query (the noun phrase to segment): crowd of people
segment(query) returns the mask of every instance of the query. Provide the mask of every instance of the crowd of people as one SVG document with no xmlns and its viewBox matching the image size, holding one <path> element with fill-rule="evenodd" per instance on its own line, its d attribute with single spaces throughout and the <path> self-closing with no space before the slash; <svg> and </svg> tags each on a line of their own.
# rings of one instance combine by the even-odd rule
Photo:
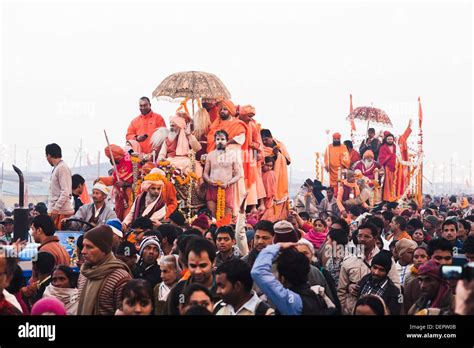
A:
<svg viewBox="0 0 474 348">
<path fill-rule="evenodd" d="M 22 249 L 27 242 L 13 239 L 14 221 L 11 216 L 1 217 L 0 242 L 0 314 L 6 315 L 419 315 L 474 314 L 474 217 L 472 196 L 424 197 L 422 202 L 400 198 L 407 184 L 403 159 L 404 145 L 410 132 L 410 125 L 396 143 L 393 134 L 385 133 L 381 145 L 372 128 L 357 152 L 336 133 L 326 153 L 325 165 L 331 179 L 327 188 L 318 180 L 307 180 L 293 202 L 289 197 L 287 167 L 292 162 L 284 144 L 255 121 L 255 109 L 250 105 L 236 106 L 230 101 L 204 100 L 193 118 L 183 111 L 170 118 L 169 129 L 161 116 L 153 112 L 148 97 L 139 100 L 140 113 L 128 127 L 125 146 L 106 144 L 105 153 L 111 162 L 110 176 L 95 179 L 90 203 L 84 199 L 85 181 L 78 173 L 73 175 L 65 162 L 59 144 L 48 144 L 45 149 L 47 160 L 53 166 L 48 204 L 38 203 L 30 212 L 28 240 L 37 244 L 37 253 L 32 260 L 32 276 L 27 280 L 17 257 L 9 257 L 8 251 Z M 82 231 L 73 256 L 68 253 L 55 234 L 61 230 Z M 458 278 L 449 276 L 446 265 L 460 265 L 462 270 Z"/>
</svg>

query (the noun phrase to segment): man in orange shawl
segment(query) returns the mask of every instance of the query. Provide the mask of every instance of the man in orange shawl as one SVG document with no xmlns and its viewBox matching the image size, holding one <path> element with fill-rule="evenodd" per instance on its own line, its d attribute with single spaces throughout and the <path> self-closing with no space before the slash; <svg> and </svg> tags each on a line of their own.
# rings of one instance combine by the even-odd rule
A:
<svg viewBox="0 0 474 348">
<path fill-rule="evenodd" d="M 110 147 L 110 151 L 108 145 L 105 149 L 105 154 L 110 160 L 112 155 L 116 164 L 117 171 L 114 170 L 112 176 L 100 177 L 97 179 L 107 186 L 112 186 L 114 187 L 113 191 L 115 204 L 115 213 L 120 220 L 123 220 L 130 210 L 132 203 L 133 166 L 130 159 L 130 155 L 126 153 L 122 147 L 112 144 Z"/>
<path fill-rule="evenodd" d="M 163 181 L 164 185 L 162 192 L 162 196 L 165 202 L 166 206 L 166 214 L 165 219 L 168 219 L 171 214 L 178 208 L 177 193 L 175 186 L 167 179 L 164 171 L 158 168 L 154 168 L 148 173 L 151 174 L 159 175 L 160 180 Z"/>
<path fill-rule="evenodd" d="M 140 143 L 142 152 L 148 154 L 153 151 L 152 145 L 150 141 L 153 134 L 156 129 L 162 127 L 167 127 L 161 115 L 154 113 L 151 109 L 151 104 L 149 98 L 143 96 L 139 101 L 139 106 L 141 114 L 132 120 L 128 128 L 126 136 L 126 140 L 135 140 Z"/>
<path fill-rule="evenodd" d="M 328 146 L 325 152 L 324 159 L 325 166 L 325 170 L 330 173 L 330 186 L 333 187 L 335 192 L 337 192 L 339 170 L 345 169 L 349 169 L 350 165 L 350 158 L 349 153 L 347 147 L 343 144 L 341 144 L 341 137 L 340 133 L 333 133 L 333 143 Z"/>
<path fill-rule="evenodd" d="M 142 193 L 136 198 L 129 212 L 122 222 L 122 227 L 125 231 L 134 221 L 140 217 L 146 217 L 150 219 L 154 226 L 159 226 L 166 215 L 166 203 L 162 194 L 164 187 L 164 183 L 161 179 L 160 175 L 156 173 L 151 173 L 146 175 L 142 184 L 141 185 L 141 189 Z"/>
<path fill-rule="evenodd" d="M 246 158 L 244 156 L 244 163 L 249 162 L 249 171 L 246 180 L 246 187 L 248 194 L 246 201 L 248 205 L 253 207 L 251 212 L 257 213 L 256 205 L 259 201 L 263 212 L 264 208 L 264 201 L 266 194 L 262 179 L 263 145 L 260 133 L 260 127 L 253 118 L 255 115 L 255 108 L 250 105 L 240 106 L 239 115 L 240 120 L 247 124 L 248 130 L 247 134 L 249 141 L 249 149 Z"/>
<path fill-rule="evenodd" d="M 220 130 L 224 130 L 228 136 L 227 150 L 231 156 L 235 156 L 239 170 L 240 178 L 236 185 L 234 185 L 234 195 L 233 214 L 237 215 L 238 210 L 244 194 L 246 190 L 245 179 L 243 178 L 248 178 L 249 172 L 249 165 L 248 160 L 244 166 L 242 159 L 242 152 L 246 153 L 248 150 L 248 128 L 246 124 L 237 118 L 233 117 L 236 115 L 236 106 L 229 100 L 225 100 L 218 103 L 219 108 L 219 117 L 211 124 L 207 139 L 208 144 L 207 149 L 208 153 L 216 149 L 215 137 L 215 133 Z"/>
<path fill-rule="evenodd" d="M 288 207 L 289 193 L 288 174 L 288 170 L 287 166 L 292 162 L 289 154 L 286 149 L 285 145 L 281 142 L 273 138 L 271 131 L 267 129 L 261 129 L 261 135 L 264 146 L 264 157 L 272 157 L 274 160 L 274 165 L 273 169 L 276 183 L 276 188 L 274 198 L 274 206 L 275 220 L 282 220 L 287 218 L 289 210 Z"/>
<path fill-rule="evenodd" d="M 166 205 L 166 214 L 165 218 L 168 219 L 171 214 L 177 209 L 178 205 L 177 196 L 177 192 L 175 186 L 167 179 L 166 174 L 162 169 L 156 168 L 156 165 L 151 162 L 146 162 L 142 167 L 142 179 L 149 174 L 158 174 L 160 179 L 164 184 L 162 191 L 162 195 Z M 136 196 L 142 193 L 141 187 L 137 187 L 137 191 Z"/>
</svg>

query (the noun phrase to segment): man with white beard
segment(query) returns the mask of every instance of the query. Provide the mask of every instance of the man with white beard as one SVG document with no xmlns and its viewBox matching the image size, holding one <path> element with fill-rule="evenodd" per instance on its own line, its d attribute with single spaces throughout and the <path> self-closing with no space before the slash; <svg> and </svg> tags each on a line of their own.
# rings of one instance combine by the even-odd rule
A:
<svg viewBox="0 0 474 348">
<path fill-rule="evenodd" d="M 166 160 L 170 162 L 172 166 L 186 172 L 190 164 L 190 160 L 189 156 L 190 148 L 196 152 L 201 149 L 201 145 L 194 135 L 189 130 L 187 126 L 186 119 L 187 114 L 178 114 L 170 118 L 170 130 L 167 137 L 164 141 L 158 156 L 158 160 L 162 161 Z M 201 177 L 202 169 L 198 166 L 198 162 L 197 161 L 195 170 L 197 175 Z"/>
<path fill-rule="evenodd" d="M 152 147 L 156 154 L 159 154 L 161 150 L 163 144 L 168 135 L 169 131 L 166 127 L 160 127 L 155 130 L 151 138 L 151 141 Z"/>
<path fill-rule="evenodd" d="M 374 153 L 370 150 L 366 150 L 363 155 L 363 159 L 355 163 L 352 169 L 355 171 L 360 170 L 363 176 L 371 180 L 371 181 L 375 179 L 375 174 L 377 170 L 379 173 L 378 177 L 381 177 L 382 168 L 378 162 L 374 160 Z M 372 183 L 369 184 L 372 186 Z"/>
</svg>

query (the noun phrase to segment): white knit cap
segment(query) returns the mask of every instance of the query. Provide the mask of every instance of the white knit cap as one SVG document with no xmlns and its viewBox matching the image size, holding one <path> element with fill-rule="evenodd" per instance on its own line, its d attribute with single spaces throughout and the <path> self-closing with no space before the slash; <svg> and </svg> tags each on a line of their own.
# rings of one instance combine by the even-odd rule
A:
<svg viewBox="0 0 474 348">
<path fill-rule="evenodd" d="M 106 195 L 110 194 L 109 193 L 109 188 L 107 186 L 100 182 L 96 182 L 98 183 L 94 184 L 93 189 L 99 190 L 100 191 Z"/>
</svg>

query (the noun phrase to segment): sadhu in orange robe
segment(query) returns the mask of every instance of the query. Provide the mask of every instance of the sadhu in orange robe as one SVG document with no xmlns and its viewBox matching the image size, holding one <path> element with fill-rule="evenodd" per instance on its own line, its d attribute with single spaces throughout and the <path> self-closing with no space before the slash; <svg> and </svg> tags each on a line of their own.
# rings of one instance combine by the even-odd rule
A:
<svg viewBox="0 0 474 348">
<path fill-rule="evenodd" d="M 243 153 L 247 153 L 249 146 L 248 147 L 249 131 L 247 125 L 239 119 L 234 117 L 236 114 L 236 107 L 231 101 L 226 100 L 219 103 L 220 106 L 226 108 L 229 112 L 231 116 L 228 120 L 223 120 L 219 117 L 212 123 L 207 137 L 208 145 L 207 149 L 208 153 L 215 150 L 215 133 L 220 130 L 224 130 L 228 135 L 228 141 L 234 140 L 238 144 L 228 144 L 227 149 L 231 156 L 235 156 L 241 176 L 241 178 L 234 186 L 234 215 L 236 215 L 240 206 L 242 198 L 246 190 L 246 179 L 248 180 L 251 176 L 250 165 L 249 161 L 243 162 Z"/>
<path fill-rule="evenodd" d="M 382 198 L 384 201 L 391 202 L 396 200 L 395 189 L 395 181 L 396 159 L 396 148 L 395 144 L 389 146 L 386 142 L 387 137 L 393 137 L 392 133 L 386 132 L 384 134 L 384 141 L 380 148 L 378 160 L 380 165 L 384 168 L 384 180 L 383 185 Z"/>
<path fill-rule="evenodd" d="M 240 107 L 240 118 L 247 124 L 247 132 L 246 137 L 248 140 L 249 147 L 248 151 L 243 153 L 244 170 L 246 175 L 245 179 L 246 189 L 248 193 L 246 204 L 252 206 L 257 204 L 258 200 L 266 198 L 266 194 L 262 179 L 261 167 L 263 160 L 263 144 L 260 133 L 260 127 L 253 118 L 255 115 L 255 108 L 249 104 L 244 106 Z"/>
<path fill-rule="evenodd" d="M 337 191 L 338 179 L 339 169 L 348 169 L 350 166 L 350 158 L 349 153 L 347 147 L 343 144 L 338 145 L 340 146 L 335 146 L 331 143 L 327 148 L 324 157 L 325 168 L 329 168 L 330 182 L 330 186 L 334 188 L 336 193 Z M 332 139 L 336 139 L 336 136 L 341 136 L 335 133 Z"/>
<path fill-rule="evenodd" d="M 270 147 L 264 146 L 264 157 L 271 157 L 275 158 L 274 171 L 276 185 L 274 197 L 274 221 L 288 218 L 289 189 L 288 180 L 288 166 L 291 161 L 290 156 L 284 144 L 274 138 L 274 147 Z M 273 150 L 275 146 L 278 150 L 278 153 L 275 157 Z"/>
<path fill-rule="evenodd" d="M 115 213 L 120 220 L 123 220 L 130 210 L 132 202 L 133 166 L 129 154 L 125 152 L 123 148 L 117 145 L 111 144 L 110 148 L 116 164 L 117 172 L 114 169 L 113 176 L 99 177 L 100 181 L 107 186 L 113 186 L 113 195 L 115 203 Z M 105 154 L 110 160 L 111 156 L 108 146 L 105 149 Z"/>
</svg>

